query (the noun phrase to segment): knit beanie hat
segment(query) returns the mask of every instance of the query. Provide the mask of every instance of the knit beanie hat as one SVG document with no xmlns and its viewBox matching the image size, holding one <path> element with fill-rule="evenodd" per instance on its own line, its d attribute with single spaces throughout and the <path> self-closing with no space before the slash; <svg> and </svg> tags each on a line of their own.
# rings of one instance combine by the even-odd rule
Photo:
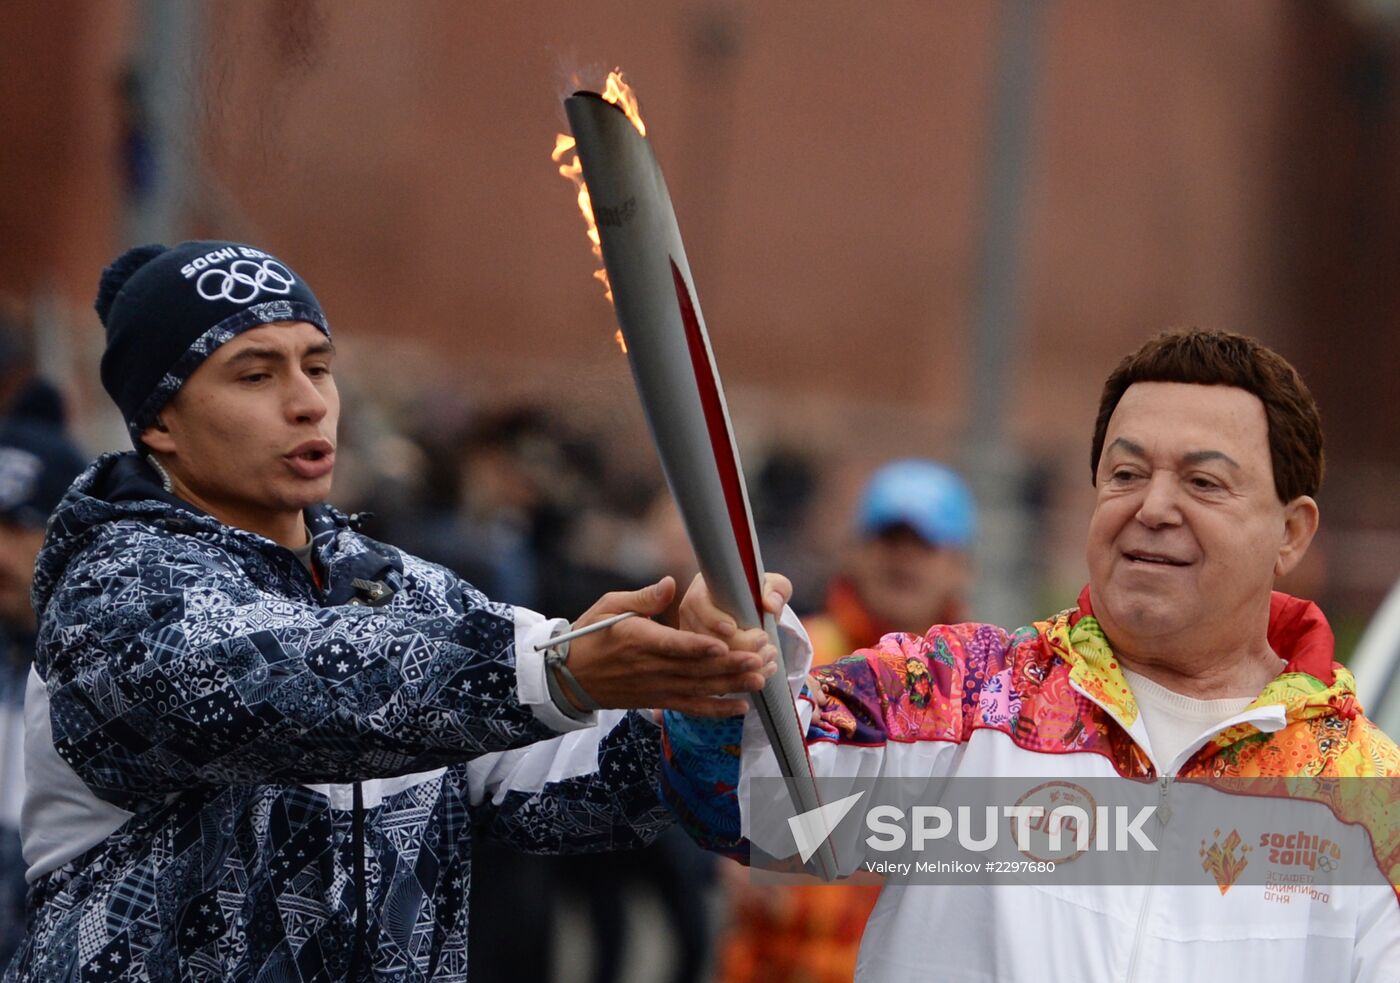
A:
<svg viewBox="0 0 1400 983">
<path fill-rule="evenodd" d="M 328 323 L 318 301 L 305 282 L 284 263 L 261 249 L 229 241 L 186 241 L 173 247 L 152 243 L 127 250 L 102 272 L 95 307 L 106 329 L 107 345 L 100 364 L 103 385 L 121 412 L 134 445 L 142 451 L 140 435 L 212 351 L 244 331 L 272 322 L 305 321 L 330 336 Z"/>
</svg>

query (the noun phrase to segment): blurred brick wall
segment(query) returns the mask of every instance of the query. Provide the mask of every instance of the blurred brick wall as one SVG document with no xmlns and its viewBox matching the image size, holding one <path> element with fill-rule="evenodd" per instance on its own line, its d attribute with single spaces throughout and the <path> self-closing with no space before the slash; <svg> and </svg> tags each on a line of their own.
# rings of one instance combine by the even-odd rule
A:
<svg viewBox="0 0 1400 983">
<path fill-rule="evenodd" d="M 777 430 L 811 446 L 851 477 L 890 452 L 955 456 L 962 427 L 989 101 L 999 38 L 995 4 L 782 4 L 597 2 L 592 4 L 219 0 L 209 5 L 198 140 L 205 189 L 190 232 L 257 239 L 288 257 L 312 280 L 343 336 L 363 346 L 378 373 L 448 373 L 450 382 L 478 395 L 534 387 L 637 436 L 641 427 L 569 191 L 548 158 L 569 70 L 621 64 L 635 84 L 667 175 L 741 433 Z M 1025 325 L 1008 363 L 1009 426 L 1047 467 L 1055 576 L 1075 580 L 1088 506 L 1087 437 L 1101 381 L 1118 356 L 1164 325 L 1190 323 L 1253 332 L 1299 361 L 1326 408 L 1337 501 L 1323 501 L 1334 530 L 1400 529 L 1391 489 L 1400 460 L 1400 414 L 1390 390 L 1400 356 L 1396 338 L 1396 94 L 1385 85 L 1357 89 L 1349 73 L 1391 70 L 1394 36 L 1355 25 L 1349 5 L 1193 1 L 1169 5 L 1067 0 L 1048 9 L 1033 107 L 1033 152 L 1021 247 Z M 0 160 L 0 291 L 18 296 L 52 282 L 80 308 L 118 236 L 114 84 L 134 11 L 130 4 L 65 2 L 11 12 L 4 39 L 13 77 L 0 94 L 0 119 L 23 152 Z M 1400 560 L 1377 554 L 1346 590 L 1365 594 L 1400 572 Z"/>
<path fill-rule="evenodd" d="M 119 185 L 114 100 L 126 48 L 130 8 L 124 3 L 90 3 L 83 0 L 47 0 L 43 3 L 8 5 L 0 22 L 0 45 L 6 77 L 0 89 L 0 133 L 4 134 L 5 149 L 0 155 L 0 293 L 18 301 L 51 287 L 71 296 L 90 298 L 94 278 L 118 244 Z"/>
</svg>

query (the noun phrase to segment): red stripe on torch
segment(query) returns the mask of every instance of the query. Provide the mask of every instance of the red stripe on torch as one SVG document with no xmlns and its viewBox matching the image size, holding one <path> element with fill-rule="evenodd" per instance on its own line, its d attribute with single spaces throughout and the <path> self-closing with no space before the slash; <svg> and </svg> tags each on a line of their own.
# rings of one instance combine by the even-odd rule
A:
<svg viewBox="0 0 1400 983">
<path fill-rule="evenodd" d="M 716 380 L 688 286 L 672 258 L 670 264 L 701 405 L 734 536 L 751 590 L 757 616 L 761 622 L 764 614 L 752 531 L 736 461 Z M 723 453 L 721 448 L 731 448 L 730 454 Z"/>
</svg>

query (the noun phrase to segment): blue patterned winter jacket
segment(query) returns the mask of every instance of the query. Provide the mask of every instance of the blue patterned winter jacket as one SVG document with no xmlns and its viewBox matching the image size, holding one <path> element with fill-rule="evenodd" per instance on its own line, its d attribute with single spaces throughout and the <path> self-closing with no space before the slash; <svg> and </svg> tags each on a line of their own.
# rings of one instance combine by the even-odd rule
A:
<svg viewBox="0 0 1400 983">
<path fill-rule="evenodd" d="M 467 900 L 472 826 L 526 851 L 561 852 L 632 847 L 646 843 L 669 822 L 655 791 L 660 731 L 642 714 L 604 711 L 593 726 L 571 722 L 549 703 L 541 649 L 558 622 L 488 599 L 448 571 L 364 537 L 328 506 L 308 510 L 316 577 L 291 552 L 257 535 L 226 526 L 160 490 L 149 467 L 133 453 L 101 457 L 77 480 L 52 519 L 33 588 L 41 626 L 26 701 L 28 791 L 22 816 L 31 890 L 28 934 L 5 980 L 461 981 L 467 976 Z"/>
</svg>

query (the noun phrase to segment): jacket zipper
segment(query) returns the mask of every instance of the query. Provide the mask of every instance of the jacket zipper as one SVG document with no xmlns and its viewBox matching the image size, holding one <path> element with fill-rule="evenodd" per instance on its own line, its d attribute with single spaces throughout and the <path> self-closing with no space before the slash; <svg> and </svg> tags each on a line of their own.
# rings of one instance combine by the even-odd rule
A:
<svg viewBox="0 0 1400 983">
<path fill-rule="evenodd" d="M 347 981 L 359 981 L 363 975 L 366 956 L 368 924 L 367 911 L 367 876 L 365 850 L 365 816 L 362 784 L 356 781 L 352 786 L 352 825 L 353 879 L 355 894 L 355 930 L 349 969 L 346 977 Z M 308 567 L 299 562 L 295 564 L 305 576 L 311 587 L 315 604 L 324 606 L 326 602 L 325 583 L 314 550 Z"/>
<path fill-rule="evenodd" d="M 1143 938 L 1153 898 L 1160 853 L 1154 853 L 1151 863 L 1151 872 L 1137 923 L 1126 979 L 1131 983 L 1135 980 L 1143 946 Z M 1170 776 L 1158 776 L 1158 808 L 1156 814 L 1164 827 L 1171 816 L 1169 802 Z M 1145 749 L 1133 739 L 1111 709 L 1079 686 L 1071 678 L 1070 683 L 1071 689 L 1099 708 L 1122 729 L 1136 746 L 1145 753 Z M 1195 749 L 1182 760 L 1167 763 L 1176 765 L 1178 769 L 1210 738 L 1225 728 L 1241 722 L 1253 722 L 1249 717 L 1242 721 L 1237 715 L 1216 726 L 1209 735 L 1195 743 Z M 1151 762 L 1155 772 L 1157 763 Z"/>
<path fill-rule="evenodd" d="M 1155 891 L 1155 884 L 1160 858 L 1160 852 L 1155 852 L 1152 857 L 1146 891 L 1139 913 L 1126 979 L 1130 983 L 1138 979 L 1138 967 L 1144 945 L 1144 937 Z M 1169 794 L 1171 777 L 1161 777 L 1158 781 L 1158 792 L 1156 816 L 1164 828 L 1170 818 Z"/>
<path fill-rule="evenodd" d="M 361 783 L 357 782 L 353 785 L 352 821 L 352 840 L 355 892 L 355 937 L 347 980 L 354 981 L 360 979 L 362 963 L 365 957 L 367 926 L 367 881 L 364 841 L 364 815 L 363 796 Z"/>
<path fill-rule="evenodd" d="M 353 854 L 353 879 L 355 895 L 355 930 L 350 961 L 346 980 L 357 981 L 362 977 L 366 957 L 368 924 L 367 911 L 367 876 L 365 852 L 365 821 L 362 784 L 356 781 L 352 786 L 352 830 L 351 847 Z M 326 602 L 326 583 L 313 549 L 310 565 L 304 565 L 298 561 L 294 564 L 311 588 L 313 602 L 323 607 Z"/>
</svg>

